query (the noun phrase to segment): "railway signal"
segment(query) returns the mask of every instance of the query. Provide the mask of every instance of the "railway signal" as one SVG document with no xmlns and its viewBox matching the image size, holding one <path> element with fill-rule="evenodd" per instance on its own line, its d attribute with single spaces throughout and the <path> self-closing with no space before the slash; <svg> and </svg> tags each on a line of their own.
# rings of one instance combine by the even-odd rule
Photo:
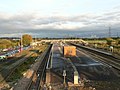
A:
<svg viewBox="0 0 120 90">
<path fill-rule="evenodd" d="M 66 74 L 66 70 L 63 70 L 64 81 L 63 84 L 65 84 L 66 80 L 65 81 Z"/>
</svg>

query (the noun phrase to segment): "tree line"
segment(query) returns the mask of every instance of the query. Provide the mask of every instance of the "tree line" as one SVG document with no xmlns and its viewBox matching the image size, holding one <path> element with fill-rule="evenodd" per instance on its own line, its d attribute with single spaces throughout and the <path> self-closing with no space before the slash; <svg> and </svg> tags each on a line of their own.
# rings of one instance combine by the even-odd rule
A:
<svg viewBox="0 0 120 90">
<path fill-rule="evenodd" d="M 15 39 L 10 40 L 6 39 L 0 39 L 0 49 L 13 48 L 17 46 L 22 46 L 20 45 L 25 46 L 29 46 L 31 44 L 32 40 L 33 40 L 31 35 L 27 34 L 23 34 L 25 35 L 22 35 L 21 39 L 17 40 L 19 39 L 13 40 Z"/>
</svg>

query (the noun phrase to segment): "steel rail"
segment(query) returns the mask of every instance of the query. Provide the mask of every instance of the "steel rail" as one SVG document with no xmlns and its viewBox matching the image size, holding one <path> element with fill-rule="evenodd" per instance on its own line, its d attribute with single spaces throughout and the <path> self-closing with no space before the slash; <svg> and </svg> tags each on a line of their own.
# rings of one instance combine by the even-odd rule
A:
<svg viewBox="0 0 120 90">
<path fill-rule="evenodd" d="M 97 50 L 93 49 L 83 46 L 71 43 L 73 45 L 77 47 L 87 51 L 89 53 L 97 57 L 102 58 L 100 59 L 99 60 L 109 65 L 118 70 L 120 70 L 120 59 L 117 58 L 110 54 L 105 53 Z"/>
</svg>

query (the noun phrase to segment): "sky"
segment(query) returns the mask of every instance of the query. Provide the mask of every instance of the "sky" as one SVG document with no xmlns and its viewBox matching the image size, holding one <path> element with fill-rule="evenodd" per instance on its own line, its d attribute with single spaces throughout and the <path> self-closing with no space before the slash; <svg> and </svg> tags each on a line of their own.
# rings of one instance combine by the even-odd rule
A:
<svg viewBox="0 0 120 90">
<path fill-rule="evenodd" d="M 23 32 L 30 29 L 37 30 L 35 29 L 44 30 L 48 29 L 55 30 L 87 30 L 91 28 L 92 29 L 96 29 L 96 30 L 101 27 L 107 28 L 110 26 L 114 28 L 119 28 L 120 20 L 120 0 L 0 0 L 0 32 L 3 33 L 8 33 L 14 31 L 18 31 L 16 30 Z"/>
</svg>

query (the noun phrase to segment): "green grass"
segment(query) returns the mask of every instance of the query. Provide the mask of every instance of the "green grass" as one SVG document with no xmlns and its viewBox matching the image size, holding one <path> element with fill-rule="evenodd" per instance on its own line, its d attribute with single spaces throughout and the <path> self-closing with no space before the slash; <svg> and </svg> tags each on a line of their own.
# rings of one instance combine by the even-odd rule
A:
<svg viewBox="0 0 120 90">
<path fill-rule="evenodd" d="M 110 45 L 107 44 L 107 40 L 103 39 L 105 40 L 86 40 L 89 44 L 90 47 L 95 47 L 95 44 L 97 44 L 97 48 L 100 49 L 101 49 L 105 50 L 110 51 L 109 49 Z M 113 53 L 120 55 L 120 44 L 116 45 L 118 44 L 115 44 L 111 45 L 115 48 L 114 49 Z"/>
<path fill-rule="evenodd" d="M 87 40 L 88 43 L 107 43 L 106 40 Z"/>
<path fill-rule="evenodd" d="M 17 68 L 14 72 L 9 78 L 8 80 L 7 78 L 7 82 L 11 82 L 16 81 L 22 77 L 23 76 L 23 72 L 27 71 L 27 69 L 29 69 L 31 64 L 35 63 L 35 61 L 36 57 L 30 57 L 30 58 Z"/>
</svg>

